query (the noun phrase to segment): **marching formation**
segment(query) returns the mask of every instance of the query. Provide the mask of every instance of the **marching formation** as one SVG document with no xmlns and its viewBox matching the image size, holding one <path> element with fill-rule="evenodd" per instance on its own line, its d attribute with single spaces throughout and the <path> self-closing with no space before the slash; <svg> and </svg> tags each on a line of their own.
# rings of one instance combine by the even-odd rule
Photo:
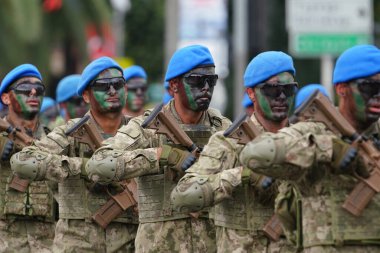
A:
<svg viewBox="0 0 380 253">
<path fill-rule="evenodd" d="M 232 122 L 217 110 L 209 107 L 218 78 L 214 60 L 208 48 L 200 45 L 192 45 L 176 50 L 168 64 L 165 79 L 165 102 L 152 109 L 144 110 L 148 76 L 142 67 L 135 65 L 123 70 L 115 60 L 103 56 L 88 64 L 80 75 L 67 76 L 58 83 L 56 98 L 58 105 L 45 96 L 43 77 L 33 64 L 18 65 L 3 78 L 0 88 L 1 103 L 9 109 L 4 118 L 0 119 L 0 252 L 258 252 L 263 253 L 304 252 L 308 253 L 363 252 L 380 252 L 380 220 L 377 215 L 380 208 L 380 124 L 380 49 L 372 45 L 359 45 L 346 50 L 337 60 L 333 75 L 333 82 L 339 102 L 336 108 L 320 84 L 298 85 L 292 57 L 281 51 L 269 51 L 258 54 L 247 66 L 243 79 L 246 93 L 243 102 L 246 112 Z"/>
</svg>

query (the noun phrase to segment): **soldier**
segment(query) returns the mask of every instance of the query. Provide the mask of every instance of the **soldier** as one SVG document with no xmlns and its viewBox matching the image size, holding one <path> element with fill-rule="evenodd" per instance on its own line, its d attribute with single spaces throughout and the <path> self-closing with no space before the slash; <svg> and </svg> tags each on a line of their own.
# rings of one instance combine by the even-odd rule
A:
<svg viewBox="0 0 380 253">
<path fill-rule="evenodd" d="M 147 75 L 145 71 L 141 66 L 134 65 L 125 69 L 124 70 L 124 77 L 126 81 L 126 86 L 125 86 L 127 94 L 127 99 L 125 107 L 123 109 L 123 114 L 130 116 L 138 116 L 144 113 L 145 98 L 147 87 Z"/>
<path fill-rule="evenodd" d="M 198 211 L 205 207 L 215 205 L 215 219 L 218 252 L 283 252 L 287 250 L 286 241 L 281 239 L 278 243 L 270 242 L 263 232 L 264 226 L 273 214 L 274 204 L 273 200 L 275 195 L 276 188 L 275 184 L 271 185 L 270 179 L 254 173 L 247 169 L 243 169 L 238 160 L 238 156 L 243 147 L 236 139 L 225 137 L 223 132 L 218 132 L 211 137 L 209 142 L 204 148 L 198 161 L 189 169 L 173 191 L 171 196 L 174 206 L 180 210 Z M 275 132 L 288 125 L 288 117 L 291 113 L 297 84 L 294 80 L 295 71 L 292 58 L 283 52 L 273 51 L 267 51 L 256 56 L 247 67 L 244 77 L 244 84 L 249 97 L 255 105 L 255 110 L 250 119 L 260 132 Z"/>
<path fill-rule="evenodd" d="M 112 193 L 120 185 L 116 184 L 105 189 L 89 181 L 84 171 L 84 165 L 93 152 L 89 146 L 81 143 L 81 139 L 67 136 L 66 132 L 80 119 L 72 119 L 65 125 L 57 127 L 46 137 L 11 157 L 12 168 L 18 176 L 36 181 L 48 179 L 58 182 L 59 220 L 56 227 L 53 249 L 54 252 L 114 252 L 118 251 L 129 252 L 134 252 L 134 240 L 137 229 L 136 221 L 132 220 L 130 213 L 126 212 L 112 222 L 104 229 L 92 221 L 92 215 L 107 202 L 110 197 L 108 192 Z M 122 114 L 122 109 L 125 104 L 125 93 L 124 88 L 125 82 L 121 68 L 113 59 L 106 57 L 102 57 L 90 63 L 83 71 L 81 81 L 77 91 L 90 106 L 88 114 L 94 130 L 99 132 L 104 139 L 114 135 L 119 127 L 125 124 L 127 120 Z"/>
<path fill-rule="evenodd" d="M 187 212 L 178 212 L 172 209 L 170 201 L 170 193 L 183 172 L 183 168 L 187 167 L 194 162 L 194 157 L 183 146 L 173 144 L 164 134 L 156 134 L 153 130 L 141 128 L 141 124 L 149 115 L 149 111 L 142 116 L 133 118 L 128 125 L 120 129 L 116 136 L 106 141 L 106 146 L 98 149 L 86 166 L 91 179 L 103 183 L 108 183 L 127 178 L 137 178 L 139 194 L 139 219 L 140 223 L 136 239 L 136 251 L 141 252 L 215 252 L 215 232 L 212 220 L 208 219 L 207 213 L 201 214 L 199 218 L 194 218 Z M 169 63 L 165 78 L 173 92 L 174 98 L 164 107 L 163 111 L 171 116 L 189 136 L 198 147 L 202 147 L 208 140 L 212 133 L 224 129 L 230 125 L 230 121 L 224 117 L 216 110 L 209 107 L 215 85 L 218 77 L 215 73 L 214 61 L 209 51 L 205 46 L 194 45 L 180 49 L 174 53 Z"/>
<path fill-rule="evenodd" d="M 67 123 L 70 119 L 79 118 L 83 117 L 89 108 L 88 104 L 83 100 L 83 98 L 77 95 L 77 88 L 81 80 L 81 76 L 78 74 L 72 74 L 74 75 L 69 75 L 60 80 L 56 89 L 56 100 L 59 105 L 60 111 L 62 116 Z"/>
<path fill-rule="evenodd" d="M 55 100 L 49 97 L 44 97 L 42 103 L 39 115 L 39 119 L 41 123 L 45 126 L 45 132 L 48 133 L 56 126 L 61 125 L 65 123 L 64 119 L 60 116 L 59 109 L 57 104 Z"/>
<path fill-rule="evenodd" d="M 47 182 L 43 181 L 31 183 L 22 190 L 16 190 L 12 183 L 17 183 L 13 180 L 9 160 L 12 154 L 22 148 L 15 142 L 21 139 L 13 140 L 15 132 L 23 132 L 30 141 L 25 140 L 22 145 L 30 144 L 32 138 L 39 139 L 45 135 L 44 131 L 38 120 L 38 115 L 45 90 L 41 75 L 37 68 L 30 64 L 24 64 L 15 68 L 6 75 L 1 84 L 0 88 L 1 102 L 9 107 L 9 113 L 3 120 L 6 124 L 0 124 L 3 125 L 10 124 L 10 128 L 5 129 L 1 129 L 0 146 L 1 167 L 0 192 L 0 252 L 50 252 L 54 237 L 55 217 L 54 203 L 52 191 Z"/>
<path fill-rule="evenodd" d="M 355 216 L 345 210 L 342 206 L 346 198 L 359 181 L 353 175 L 368 178 L 367 164 L 362 163 L 363 152 L 358 152 L 352 147 L 337 136 L 326 130 L 326 125 L 318 122 L 301 122 L 276 134 L 265 134 L 246 145 L 242 151 L 240 157 L 242 164 L 253 171 L 276 177 L 290 180 L 302 194 L 302 229 L 297 230 L 303 239 L 304 252 L 380 252 L 380 220 L 378 214 L 380 206 L 380 194 L 375 195 L 360 216 Z M 339 99 L 339 111 L 348 122 L 361 134 L 370 139 L 379 134 L 380 98 L 380 50 L 374 46 L 368 45 L 359 45 L 346 50 L 338 59 L 335 66 L 333 80 Z"/>
</svg>

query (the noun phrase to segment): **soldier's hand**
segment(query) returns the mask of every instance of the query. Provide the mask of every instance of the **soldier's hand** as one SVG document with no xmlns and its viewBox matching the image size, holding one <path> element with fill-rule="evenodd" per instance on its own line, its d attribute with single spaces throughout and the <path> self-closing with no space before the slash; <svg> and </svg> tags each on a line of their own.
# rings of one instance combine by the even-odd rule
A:
<svg viewBox="0 0 380 253">
<path fill-rule="evenodd" d="M 244 167 L 242 171 L 242 181 L 247 181 L 252 185 L 260 189 L 265 190 L 270 188 L 270 187 L 274 182 L 274 180 L 270 177 L 256 173 L 247 168 Z"/>
<path fill-rule="evenodd" d="M 338 138 L 333 138 L 333 157 L 332 166 L 335 173 L 356 174 L 362 177 L 367 178 L 369 175 L 366 165 L 361 155 L 358 155 L 358 150 L 354 147 L 348 143 Z"/>
<path fill-rule="evenodd" d="M 5 138 L 3 139 L 2 137 L 1 144 L 1 151 L 0 156 L 1 154 L 1 160 L 4 161 L 9 161 L 11 155 L 12 155 L 14 147 L 14 142 Z"/>
<path fill-rule="evenodd" d="M 196 161 L 196 157 L 186 150 L 181 148 L 169 145 L 163 145 L 159 161 L 160 165 L 167 165 L 172 168 L 176 170 L 181 172 L 185 171 Z"/>
</svg>

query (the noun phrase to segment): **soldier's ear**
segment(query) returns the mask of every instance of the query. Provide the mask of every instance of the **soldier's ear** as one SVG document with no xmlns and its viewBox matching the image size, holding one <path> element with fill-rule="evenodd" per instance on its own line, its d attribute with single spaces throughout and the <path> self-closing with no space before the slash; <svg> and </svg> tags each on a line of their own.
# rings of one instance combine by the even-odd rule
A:
<svg viewBox="0 0 380 253">
<path fill-rule="evenodd" d="M 169 81 L 169 88 L 173 93 L 177 93 L 178 91 L 178 78 L 175 78 Z"/>
<path fill-rule="evenodd" d="M 257 102 L 256 101 L 256 97 L 254 92 L 254 88 L 247 88 L 246 91 L 248 95 L 248 96 L 253 103 Z"/>
<path fill-rule="evenodd" d="M 84 90 L 84 91 L 82 95 L 83 99 L 85 102 L 85 103 L 89 104 L 90 102 L 90 96 L 89 91 L 90 93 L 89 89 L 88 89 Z"/>
<path fill-rule="evenodd" d="M 10 97 L 9 99 L 10 94 L 8 93 L 3 93 L 1 96 L 2 103 L 6 105 L 9 105 L 10 103 Z"/>
<path fill-rule="evenodd" d="M 349 85 L 345 83 L 338 83 L 337 85 L 336 83 L 335 89 L 338 96 L 343 97 L 344 97 L 348 94 L 349 90 Z"/>
</svg>

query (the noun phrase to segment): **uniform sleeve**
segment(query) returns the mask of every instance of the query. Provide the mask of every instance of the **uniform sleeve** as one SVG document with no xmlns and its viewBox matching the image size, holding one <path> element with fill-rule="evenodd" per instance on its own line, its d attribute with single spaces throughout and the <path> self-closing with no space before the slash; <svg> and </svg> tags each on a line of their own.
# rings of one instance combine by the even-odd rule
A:
<svg viewBox="0 0 380 253">
<path fill-rule="evenodd" d="M 120 128 L 116 135 L 103 142 L 104 146 L 97 150 L 87 164 L 86 171 L 90 179 L 96 182 L 105 183 L 138 177 L 143 175 L 159 173 L 159 163 L 157 157 L 157 148 L 159 144 L 159 141 L 153 130 L 143 129 L 140 125 L 143 120 L 143 116 L 132 119 L 127 125 Z"/>
<path fill-rule="evenodd" d="M 307 174 L 319 163 L 329 163 L 332 159 L 332 140 L 337 137 L 327 130 L 323 124 L 311 122 L 301 122 L 290 127 L 281 129 L 278 133 L 265 133 L 249 143 L 245 146 L 240 155 L 240 160 L 242 165 L 258 173 L 266 175 L 271 177 L 289 180 L 297 180 L 304 177 Z"/>
<path fill-rule="evenodd" d="M 59 182 L 65 179 L 66 177 L 80 174 L 83 161 L 83 158 L 75 157 L 69 157 L 68 154 L 70 143 L 70 137 L 65 136 L 65 131 L 75 122 L 71 121 L 66 125 L 57 127 L 51 132 L 40 140 L 35 141 L 31 146 L 26 147 L 21 151 L 12 156 L 11 161 L 11 168 L 18 176 L 32 180 L 50 180 Z"/>
<path fill-rule="evenodd" d="M 210 138 L 208 143 L 204 148 L 197 162 L 187 170 L 185 175 L 179 182 L 173 191 L 171 197 L 175 208 L 179 209 L 186 208 L 190 211 L 196 211 L 213 205 L 222 201 L 223 199 L 230 198 L 233 190 L 237 185 L 241 184 L 241 175 L 242 167 L 234 167 L 238 161 L 238 154 L 242 146 L 237 144 L 233 139 L 223 137 L 223 132 L 218 132 Z"/>
</svg>

